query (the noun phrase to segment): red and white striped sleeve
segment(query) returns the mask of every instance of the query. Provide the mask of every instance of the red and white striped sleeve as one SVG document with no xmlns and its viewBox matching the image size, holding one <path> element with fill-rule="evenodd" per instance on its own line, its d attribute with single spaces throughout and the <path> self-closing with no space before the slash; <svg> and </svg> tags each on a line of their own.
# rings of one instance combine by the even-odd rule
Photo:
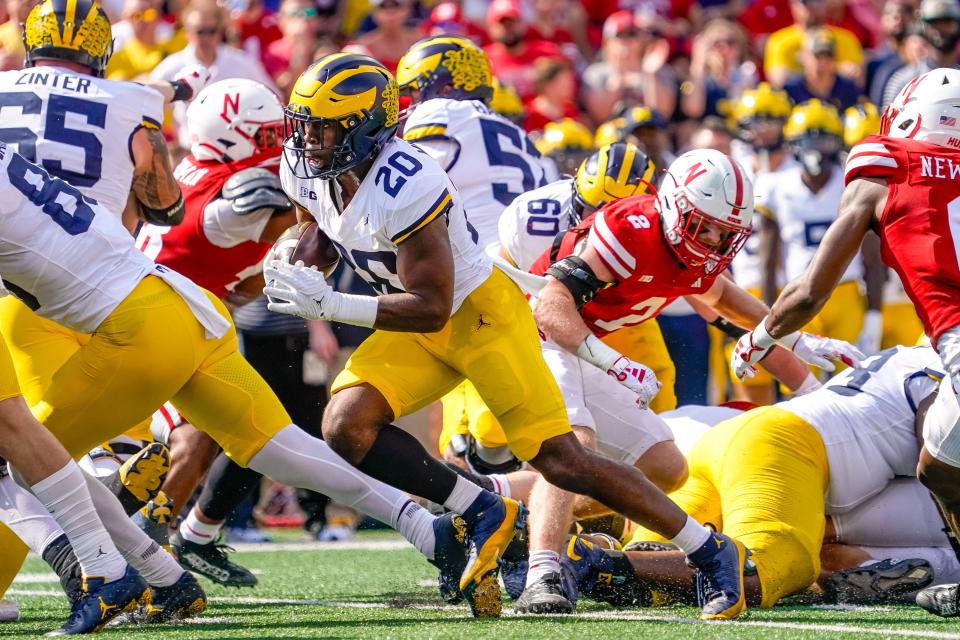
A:
<svg viewBox="0 0 960 640">
<path fill-rule="evenodd" d="M 601 260 L 608 269 L 620 279 L 629 278 L 637 268 L 637 261 L 618 236 L 617 229 L 622 228 L 610 207 L 597 211 L 588 238 L 588 243 L 598 254 Z"/>
<path fill-rule="evenodd" d="M 856 145 L 851 149 L 846 161 L 844 179 L 846 185 L 856 178 L 883 178 L 891 176 L 898 171 L 898 163 L 896 158 L 887 146 L 875 139 L 869 138 L 865 141 Z"/>
</svg>

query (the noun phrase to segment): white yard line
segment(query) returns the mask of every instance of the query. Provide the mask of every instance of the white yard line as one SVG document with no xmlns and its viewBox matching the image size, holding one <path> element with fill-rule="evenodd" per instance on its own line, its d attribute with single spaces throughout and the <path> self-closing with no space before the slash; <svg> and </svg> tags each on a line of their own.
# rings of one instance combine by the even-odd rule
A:
<svg viewBox="0 0 960 640">
<path fill-rule="evenodd" d="M 842 634 L 860 634 L 889 637 L 924 638 L 938 640 L 960 640 L 960 633 L 904 629 L 837 624 L 825 624 L 818 622 L 807 623 L 751 620 L 721 621 L 705 622 L 691 618 L 645 614 L 637 612 L 614 611 L 574 613 L 570 618 L 683 624 L 733 626 L 837 633 Z M 380 609 L 389 609 L 393 608 L 432 611 L 466 612 L 461 608 L 455 608 L 439 605 L 414 604 L 395 607 L 388 602 L 369 602 L 314 599 L 276 598 L 245 596 L 211 596 L 208 601 L 215 603 L 286 606 L 315 606 L 335 608 Z M 46 597 L 62 595 L 60 590 L 37 590 L 12 588 L 7 592 L 9 596 L 32 597 Z M 212 624 L 209 617 L 200 617 L 195 621 Z M 884 610 L 879 608 L 862 607 L 857 610 L 868 611 Z M 513 612 L 506 612 L 504 617 L 514 617 Z M 214 618 L 219 621 L 224 619 Z"/>
<path fill-rule="evenodd" d="M 381 540 L 355 540 L 335 542 L 326 542 L 310 541 L 286 543 L 233 543 L 228 545 L 240 552 L 250 552 L 301 551 L 355 551 L 360 550 L 371 551 L 393 551 L 413 548 L 411 544 L 402 539 L 385 539 Z"/>
</svg>

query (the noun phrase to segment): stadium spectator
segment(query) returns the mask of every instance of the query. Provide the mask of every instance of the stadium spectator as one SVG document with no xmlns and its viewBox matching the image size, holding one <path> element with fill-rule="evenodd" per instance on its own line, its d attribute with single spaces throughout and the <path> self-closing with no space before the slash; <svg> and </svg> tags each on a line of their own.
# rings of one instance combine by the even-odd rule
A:
<svg viewBox="0 0 960 640">
<path fill-rule="evenodd" d="M 423 37 L 424 33 L 418 28 L 408 24 L 412 12 L 411 0 L 371 0 L 373 11 L 372 16 L 377 28 L 359 37 L 344 49 L 372 56 L 383 63 L 390 71 L 395 72 L 400 59 L 412 45 Z"/>
<path fill-rule="evenodd" d="M 487 14 L 488 33 L 492 42 L 484 48 L 493 69 L 499 78 L 505 83 L 513 86 L 525 103 L 535 96 L 533 63 L 539 58 L 548 57 L 563 58 L 562 52 L 557 44 L 538 37 L 523 20 L 519 2 L 515 0 L 494 0 L 489 7 Z"/>
<path fill-rule="evenodd" d="M 534 62 L 534 83 L 536 95 L 527 105 L 527 116 L 524 126 L 527 131 L 541 130 L 547 123 L 559 121 L 563 118 L 579 119 L 580 115 L 575 103 L 576 93 L 576 80 L 570 63 L 565 60 L 554 58 L 541 58 Z"/>
<path fill-rule="evenodd" d="M 687 118 L 698 119 L 707 116 L 722 116 L 728 113 L 730 100 L 735 100 L 743 89 L 757 85 L 757 67 L 749 57 L 748 45 L 742 29 L 726 19 L 717 19 L 707 24 L 694 40 L 690 66 L 690 80 L 682 85 L 681 109 Z"/>
<path fill-rule="evenodd" d="M 432 10 L 429 17 L 423 24 L 424 30 L 429 36 L 444 35 L 453 35 L 467 37 L 482 47 L 490 43 L 486 32 L 471 21 L 464 17 L 458 2 L 446 1 L 437 4 Z"/>
<path fill-rule="evenodd" d="M 873 49 L 878 44 L 879 28 L 875 32 L 865 23 L 876 22 L 876 10 L 871 7 L 864 7 L 864 3 L 857 3 L 847 0 L 823 0 L 825 7 L 825 24 L 845 29 L 853 34 L 858 40 L 864 49 Z"/>
<path fill-rule="evenodd" d="M 618 135 L 618 140 L 637 145 L 646 152 L 658 170 L 665 170 L 675 158 L 673 154 L 665 118 L 656 110 L 645 107 L 635 107 L 626 111 L 623 117 L 623 122 Z M 654 182 L 654 187 L 658 186 L 663 173 L 657 173 Z"/>
<path fill-rule="evenodd" d="M 724 119 L 708 115 L 690 137 L 690 149 L 715 149 L 729 155 L 732 147 L 733 136 Z"/>
<path fill-rule="evenodd" d="M 597 123 L 607 121 L 624 109 L 637 105 L 645 105 L 666 114 L 672 114 L 676 105 L 677 93 L 675 76 L 670 66 L 666 64 L 670 51 L 669 42 L 657 31 L 653 29 L 653 20 L 649 18 L 640 19 L 629 11 L 619 11 L 609 16 L 604 24 L 601 60 L 590 65 L 583 74 L 584 100 L 589 116 Z"/>
<path fill-rule="evenodd" d="M 288 95 L 289 91 L 296 79 L 309 65 L 314 59 L 314 52 L 318 45 L 322 22 L 318 7 L 313 0 L 284 0 L 280 6 L 279 17 L 279 24 L 282 36 L 268 45 L 262 57 L 263 63 L 267 71 L 275 80 L 283 95 Z"/>
<path fill-rule="evenodd" d="M 0 25 L 0 70 L 12 70 L 22 68 L 25 53 L 21 33 L 21 25 L 26 19 L 30 11 L 36 3 L 36 0 L 6 0 L 7 21 Z"/>
<path fill-rule="evenodd" d="M 562 0 L 532 0 L 533 16 L 530 27 L 540 37 L 558 44 L 566 56 L 572 60 L 588 60 L 593 58 L 593 50 L 587 38 L 586 15 L 581 3 Z"/>
<path fill-rule="evenodd" d="M 235 31 L 239 46 L 252 55 L 259 57 L 262 61 L 267 48 L 272 42 L 279 39 L 282 35 L 279 24 L 279 19 L 276 13 L 265 8 L 262 0 L 246 0 L 245 5 L 232 13 L 234 31 Z"/>
<path fill-rule="evenodd" d="M 871 54 L 866 66 L 866 85 L 868 98 L 875 104 L 881 104 L 883 87 L 895 71 L 908 63 L 906 59 L 906 41 L 914 21 L 914 5 L 908 0 L 887 0 L 884 4 L 881 19 L 883 38 L 878 47 Z"/>
<path fill-rule="evenodd" d="M 806 33 L 803 46 L 803 72 L 790 77 L 784 85 L 784 89 L 795 104 L 800 104 L 814 98 L 831 103 L 841 111 L 856 104 L 860 95 L 860 89 L 853 81 L 837 74 L 836 41 L 834 34 L 826 28 L 820 28 Z"/>
<path fill-rule="evenodd" d="M 157 0 L 126 0 L 123 11 L 123 22 L 129 25 L 130 34 L 121 47 L 115 49 L 106 68 L 106 78 L 118 80 L 137 80 L 145 77 L 164 59 L 171 54 L 184 48 L 187 42 L 182 31 L 175 31 L 166 23 L 161 20 L 161 2 Z"/>
<path fill-rule="evenodd" d="M 764 52 L 764 71 L 766 79 L 775 86 L 782 87 L 790 75 L 802 72 L 802 49 L 805 34 L 808 30 L 826 25 L 826 3 L 822 0 L 791 0 L 790 9 L 795 23 L 772 34 L 766 44 Z M 836 56 L 839 73 L 857 81 L 862 80 L 863 50 L 855 35 L 848 30 L 837 26 L 828 25 L 825 27 L 832 32 L 836 40 Z"/>
<path fill-rule="evenodd" d="M 911 79 L 933 69 L 943 67 L 956 67 L 958 62 L 957 45 L 960 40 L 960 3 L 956 0 L 923 0 L 920 6 L 918 25 L 920 33 L 929 45 L 926 56 L 915 63 L 904 66 L 891 75 L 884 87 L 880 107 L 885 107 Z"/>
<path fill-rule="evenodd" d="M 210 83 L 229 78 L 244 78 L 258 81 L 276 91 L 275 85 L 258 59 L 244 51 L 227 45 L 223 42 L 227 21 L 226 13 L 217 5 L 208 1 L 193 2 L 184 9 L 182 19 L 188 43 L 186 47 L 163 60 L 151 73 L 151 79 L 172 81 L 178 72 L 188 65 L 201 64 L 207 67 L 211 74 Z M 189 147 L 189 137 L 184 126 L 180 126 L 185 121 L 186 105 L 178 101 L 172 111 L 173 123 L 178 133 L 180 146 L 185 148 Z"/>
</svg>

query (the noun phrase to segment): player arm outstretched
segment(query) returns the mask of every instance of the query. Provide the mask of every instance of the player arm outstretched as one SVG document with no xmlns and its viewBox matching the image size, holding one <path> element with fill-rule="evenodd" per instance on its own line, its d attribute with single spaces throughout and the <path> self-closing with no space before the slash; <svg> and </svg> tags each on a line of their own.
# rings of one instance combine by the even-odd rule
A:
<svg viewBox="0 0 960 640">
<path fill-rule="evenodd" d="M 851 260 L 858 254 L 862 242 L 887 194 L 887 186 L 882 180 L 862 178 L 850 183 L 843 195 L 837 220 L 827 230 L 813 260 L 801 277 L 788 283 L 766 317 L 751 332 L 742 337 L 734 351 L 732 362 L 736 374 L 742 378 L 756 373 L 754 365 L 777 343 L 791 349 L 804 360 L 831 372 L 835 367 L 829 360 L 840 360 L 852 365 L 865 356 L 846 342 L 811 336 L 800 331 L 822 308 L 844 273 Z"/>
<path fill-rule="evenodd" d="M 454 287 L 454 261 L 444 217 L 440 216 L 403 240 L 397 249 L 397 274 L 405 291 L 377 296 L 347 294 L 334 291 L 321 272 L 298 265 L 274 261 L 266 270 L 264 275 L 269 284 L 263 292 L 270 297 L 280 299 L 269 303 L 270 310 L 296 315 L 312 320 L 324 320 L 370 327 L 383 330 L 428 333 L 440 331 L 447 323 L 452 311 Z"/>
<path fill-rule="evenodd" d="M 550 267 L 546 273 L 548 281 L 537 298 L 534 315 L 540 329 L 546 337 L 564 349 L 573 353 L 616 378 L 619 382 L 637 394 L 637 404 L 644 409 L 662 387 L 654 372 L 644 365 L 633 361 L 604 343 L 594 335 L 579 313 L 579 308 L 588 302 L 601 289 L 615 282 L 614 274 L 606 267 L 593 247 L 585 242 L 579 254 L 568 256 Z"/>
</svg>

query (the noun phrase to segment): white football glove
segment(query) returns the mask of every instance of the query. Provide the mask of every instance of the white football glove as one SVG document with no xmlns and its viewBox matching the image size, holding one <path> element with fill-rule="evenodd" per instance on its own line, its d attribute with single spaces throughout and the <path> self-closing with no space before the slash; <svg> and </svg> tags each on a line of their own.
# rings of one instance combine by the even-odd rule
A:
<svg viewBox="0 0 960 640">
<path fill-rule="evenodd" d="M 734 349 L 731 358 L 731 365 L 737 378 L 741 380 L 754 377 L 758 372 L 756 364 L 765 357 L 770 350 L 777 344 L 768 334 L 764 340 L 765 329 L 760 336 L 756 335 L 763 324 L 763 320 L 754 330 L 741 336 Z"/>
<path fill-rule="evenodd" d="M 615 378 L 621 384 L 637 394 L 637 404 L 641 409 L 646 409 L 662 387 L 653 370 L 641 364 L 622 356 L 608 369 L 607 373 Z"/>
<path fill-rule="evenodd" d="M 862 329 L 857 339 L 856 345 L 859 350 L 868 355 L 874 354 L 880 351 L 883 331 L 883 321 L 882 312 L 877 310 L 868 310 L 865 315 Z"/>
<path fill-rule="evenodd" d="M 191 101 L 207 84 L 211 78 L 211 74 L 207 67 L 200 64 L 192 64 L 184 67 L 175 75 L 172 83 L 176 89 L 178 84 L 185 88 L 185 95 L 180 95 L 179 89 L 177 99 L 187 102 Z"/>
<path fill-rule="evenodd" d="M 264 275 L 267 285 L 264 289 L 264 294 L 270 298 L 267 308 L 271 311 L 299 316 L 309 320 L 325 320 L 369 327 L 373 326 L 376 320 L 378 302 L 376 297 L 338 293 L 327 282 L 323 274 L 314 267 L 307 268 L 302 261 L 292 264 L 274 259 L 264 271 Z"/>
</svg>

